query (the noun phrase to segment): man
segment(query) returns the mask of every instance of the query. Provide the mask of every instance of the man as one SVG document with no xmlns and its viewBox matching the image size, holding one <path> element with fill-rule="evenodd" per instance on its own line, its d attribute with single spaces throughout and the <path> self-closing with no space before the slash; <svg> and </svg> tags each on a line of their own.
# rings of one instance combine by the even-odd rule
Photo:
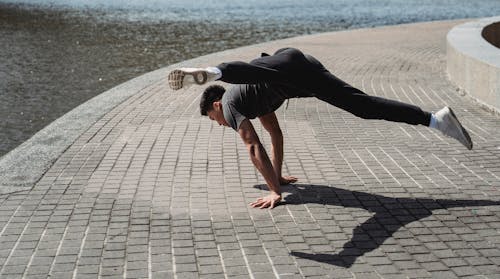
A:
<svg viewBox="0 0 500 279">
<path fill-rule="evenodd" d="M 282 176 L 283 146 L 283 136 L 274 111 L 278 109 L 285 100 L 290 98 L 315 97 L 364 119 L 380 119 L 417 125 L 422 125 L 437 129 L 445 135 L 457 140 L 470 150 L 473 145 L 468 133 L 462 126 L 451 109 L 446 107 L 433 114 L 412 105 L 396 101 L 368 95 L 332 75 L 317 59 L 294 48 L 284 48 L 279 50 L 272 56 L 265 54 L 249 63 L 241 62 L 222 63 L 216 67 L 209 67 L 204 69 L 194 68 L 183 68 L 172 71 L 168 77 L 170 87 L 175 90 L 191 84 L 204 84 L 209 81 L 218 80 L 236 85 L 226 91 L 222 86 L 212 85 L 204 91 L 200 104 L 201 114 L 222 125 L 231 127 L 239 133 L 248 150 L 253 163 L 263 176 L 270 190 L 270 194 L 251 203 L 251 207 L 272 208 L 281 200 L 280 185 L 296 182 L 297 178 L 289 176 Z M 272 157 L 270 160 L 249 119 L 258 118 L 271 137 Z"/>
</svg>

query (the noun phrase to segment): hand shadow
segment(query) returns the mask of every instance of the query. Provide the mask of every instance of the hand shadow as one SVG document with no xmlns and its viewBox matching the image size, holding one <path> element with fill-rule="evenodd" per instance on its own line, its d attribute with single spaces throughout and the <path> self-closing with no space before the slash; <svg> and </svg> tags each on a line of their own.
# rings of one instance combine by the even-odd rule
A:
<svg viewBox="0 0 500 279">
<path fill-rule="evenodd" d="M 356 191 L 347 190 L 331 186 L 296 184 L 283 187 L 283 192 L 291 192 L 280 204 L 298 204 L 313 203 L 358 208 L 375 213 L 371 218 L 354 228 L 352 239 L 343 245 L 343 250 L 336 254 L 312 254 L 292 251 L 291 255 L 302 258 L 313 260 L 343 267 L 351 267 L 358 257 L 376 249 L 386 240 L 402 227 L 412 222 L 431 216 L 433 210 L 461 207 L 474 207 L 500 205 L 500 201 L 480 200 L 455 200 L 420 198 L 394 198 Z M 262 189 L 264 185 L 257 185 L 254 187 Z"/>
</svg>

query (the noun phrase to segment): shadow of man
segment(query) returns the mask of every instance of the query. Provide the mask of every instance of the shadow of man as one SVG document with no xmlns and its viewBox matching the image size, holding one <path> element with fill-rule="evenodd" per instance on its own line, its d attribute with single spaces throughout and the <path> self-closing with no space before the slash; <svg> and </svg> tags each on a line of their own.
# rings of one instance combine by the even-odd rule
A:
<svg viewBox="0 0 500 279">
<path fill-rule="evenodd" d="M 315 203 L 364 209 L 374 213 L 373 217 L 354 228 L 352 239 L 346 243 L 338 254 L 313 254 L 291 251 L 293 256 L 317 261 L 344 267 L 351 267 L 358 257 L 376 249 L 399 229 L 412 222 L 431 216 L 434 210 L 462 207 L 476 207 L 500 205 L 500 201 L 482 200 L 455 200 L 420 198 L 394 198 L 356 191 L 347 190 L 331 186 L 317 185 L 306 185 L 296 184 L 283 187 L 283 191 L 292 193 L 284 198 L 283 204 L 294 204 Z"/>
</svg>

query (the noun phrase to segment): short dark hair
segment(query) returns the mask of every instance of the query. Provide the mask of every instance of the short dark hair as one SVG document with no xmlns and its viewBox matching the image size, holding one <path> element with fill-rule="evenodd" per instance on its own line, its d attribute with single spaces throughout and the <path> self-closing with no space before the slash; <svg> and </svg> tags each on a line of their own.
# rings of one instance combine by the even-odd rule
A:
<svg viewBox="0 0 500 279">
<path fill-rule="evenodd" d="M 225 88 L 220 85 L 211 85 L 205 89 L 201 97 L 200 104 L 200 109 L 201 115 L 207 116 L 207 112 L 211 110 L 212 108 L 213 102 L 215 102 L 221 100 L 223 95 L 225 91 Z"/>
</svg>

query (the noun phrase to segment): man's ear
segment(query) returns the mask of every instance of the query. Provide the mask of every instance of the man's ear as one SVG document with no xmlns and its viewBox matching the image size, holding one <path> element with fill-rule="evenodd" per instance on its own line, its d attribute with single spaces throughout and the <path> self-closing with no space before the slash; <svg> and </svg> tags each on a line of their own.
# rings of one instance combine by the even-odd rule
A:
<svg viewBox="0 0 500 279">
<path fill-rule="evenodd" d="M 214 101 L 212 105 L 213 109 L 216 111 L 220 111 L 222 108 L 222 103 L 219 101 Z"/>
</svg>

